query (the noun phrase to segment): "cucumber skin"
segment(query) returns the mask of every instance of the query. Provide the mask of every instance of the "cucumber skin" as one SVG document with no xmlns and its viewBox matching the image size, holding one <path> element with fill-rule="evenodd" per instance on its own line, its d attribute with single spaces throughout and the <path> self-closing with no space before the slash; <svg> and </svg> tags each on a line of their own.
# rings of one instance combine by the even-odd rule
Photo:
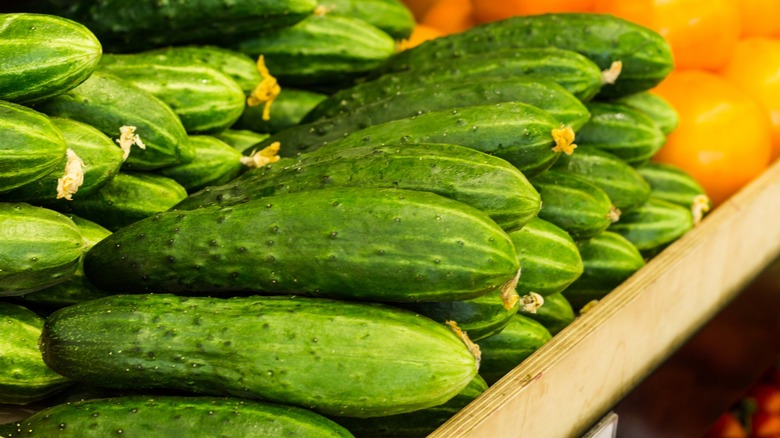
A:
<svg viewBox="0 0 780 438">
<path fill-rule="evenodd" d="M 238 151 L 242 151 L 266 139 L 270 135 L 262 133 L 258 133 L 250 130 L 236 129 L 228 129 L 213 135 Z"/>
<path fill-rule="evenodd" d="M 270 111 L 270 120 L 262 120 L 264 105 L 252 106 L 246 106 L 239 119 L 231 126 L 235 129 L 245 129 L 260 133 L 275 133 L 299 124 L 305 116 L 310 111 L 326 98 L 325 94 L 307 90 L 285 87 L 274 101 Z"/>
<path fill-rule="evenodd" d="M 0 14 L 0 44 L 1 50 L 0 63 L 3 67 L 0 71 L 0 99 L 8 101 L 22 102 L 27 104 L 63 93 L 75 87 L 85 80 L 94 70 L 102 54 L 102 46 L 93 33 L 81 24 L 65 18 L 51 15 L 26 13 Z M 12 56 L 15 51 L 23 56 Z"/>
<path fill-rule="evenodd" d="M 483 213 L 464 204 L 430 193 L 399 189 L 363 188 L 335 188 L 272 196 L 225 208 L 207 207 L 189 211 L 167 211 L 128 226 L 92 247 L 85 256 L 84 265 L 87 278 L 98 287 L 116 292 L 141 293 L 148 291 L 193 294 L 231 295 L 238 291 L 305 294 L 328 297 L 398 302 L 450 300 L 474 298 L 511 281 L 519 269 L 514 248 L 506 233 Z M 150 247 L 159 248 L 155 255 L 150 255 Z"/>
<path fill-rule="evenodd" d="M 622 216 L 620 221 L 610 226 L 610 230 L 619 234 L 631 241 L 645 258 L 650 258 L 656 255 L 667 246 L 679 238 L 694 227 L 692 213 L 690 209 L 651 196 L 646 203 Z"/>
<path fill-rule="evenodd" d="M 410 37 L 415 25 L 415 18 L 406 5 L 401 0 L 321 0 L 318 5 L 326 8 L 326 13 L 351 16 L 365 21 L 381 29 L 396 40 L 406 39 Z"/>
<path fill-rule="evenodd" d="M 541 323 L 554 336 L 561 331 L 575 320 L 575 313 L 571 305 L 561 292 L 546 296 L 543 305 L 537 309 L 536 313 L 525 312 L 521 309 L 522 315 Z"/>
<path fill-rule="evenodd" d="M 164 388 L 211 395 L 231 395 L 305 407 L 327 415 L 366 417 L 404 413 L 444 403 L 467 386 L 477 373 L 477 361 L 461 339 L 449 328 L 414 313 L 382 305 L 300 297 L 189 298 L 164 294 L 116 295 L 64 308 L 49 316 L 44 326 L 40 346 L 44 361 L 55 371 L 83 382 L 121 389 Z"/>
<path fill-rule="evenodd" d="M 213 136 L 205 135 L 192 135 L 188 137 L 195 150 L 195 158 L 189 163 L 166 167 L 157 171 L 162 175 L 174 180 L 191 193 L 208 186 L 225 184 L 239 176 L 247 167 L 241 163 L 242 154 L 231 146 Z"/>
<path fill-rule="evenodd" d="M 484 339 L 478 342 L 482 355 L 480 367 L 480 374 L 491 387 L 505 375 L 521 363 L 552 338 L 550 332 L 540 323 L 517 313 L 500 333 Z"/>
<path fill-rule="evenodd" d="M 64 438 L 101 437 L 120 434 L 125 437 L 164 438 L 174 436 L 195 436 L 203 434 L 214 436 L 265 437 L 271 436 L 338 437 L 348 438 L 352 436 L 347 430 L 322 416 L 301 408 L 233 398 L 170 396 L 126 396 L 59 404 L 48 407 L 19 422 L 15 432 L 6 433 L 5 438 L 58 436 Z"/>
<path fill-rule="evenodd" d="M 666 163 L 649 162 L 637 168 L 638 173 L 649 183 L 651 189 L 651 193 L 654 198 L 659 199 L 679 205 L 688 208 L 692 207 L 695 199 L 699 196 L 706 196 L 706 192 L 700 184 L 689 174 L 680 168 L 676 166 Z"/>
<path fill-rule="evenodd" d="M 636 110 L 642 112 L 654 121 L 665 135 L 671 134 L 677 126 L 679 122 L 679 116 L 674 108 L 669 102 L 659 95 L 649 91 L 644 91 L 619 98 L 611 101 L 612 103 L 616 103 L 624 105 Z"/>
</svg>

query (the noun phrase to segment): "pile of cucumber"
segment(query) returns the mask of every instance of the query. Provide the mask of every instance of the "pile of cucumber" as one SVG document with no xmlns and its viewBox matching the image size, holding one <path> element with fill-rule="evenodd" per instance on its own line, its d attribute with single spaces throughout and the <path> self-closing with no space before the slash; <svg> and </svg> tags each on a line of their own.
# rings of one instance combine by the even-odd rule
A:
<svg viewBox="0 0 780 438">
<path fill-rule="evenodd" d="M 611 16 L 567 13 L 520 17 L 483 25 L 396 54 L 396 42 L 410 35 L 415 22 L 398 0 L 235 0 L 228 2 L 66 2 L 46 0 L 19 12 L 0 13 L 0 316 L 0 405 L 37 403 L 44 408 L 18 423 L 0 425 L 0 437 L 41 436 L 369 436 L 425 436 L 477 397 L 702 219 L 710 204 L 698 183 L 679 169 L 649 161 L 678 123 L 673 107 L 649 91 L 673 69 L 669 47 L 657 33 Z"/>
</svg>

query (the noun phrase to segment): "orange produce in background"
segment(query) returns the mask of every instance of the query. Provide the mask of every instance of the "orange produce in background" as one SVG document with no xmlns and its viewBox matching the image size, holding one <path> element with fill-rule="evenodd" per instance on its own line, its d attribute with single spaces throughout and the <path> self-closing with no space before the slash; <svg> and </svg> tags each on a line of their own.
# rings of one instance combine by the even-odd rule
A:
<svg viewBox="0 0 780 438">
<path fill-rule="evenodd" d="M 472 5 L 472 0 L 440 0 L 429 8 L 420 21 L 423 24 L 435 28 L 445 35 L 462 32 L 474 26 L 475 24 Z"/>
<path fill-rule="evenodd" d="M 721 203 L 748 182 L 757 176 L 768 166 L 771 149 L 770 127 L 760 105 L 749 95 L 722 77 L 710 72 L 693 70 L 678 71 L 671 73 L 654 91 L 669 102 L 679 114 L 679 125 L 669 136 L 667 142 L 655 156 L 654 160 L 676 165 L 688 172 L 703 186 L 715 205 Z"/>
<path fill-rule="evenodd" d="M 527 15 L 558 12 L 588 12 L 592 11 L 595 0 L 482 0 L 472 0 L 476 20 L 481 23 L 494 21 L 511 17 L 517 15 Z"/>
<path fill-rule="evenodd" d="M 432 6 L 440 0 L 403 0 L 403 2 L 412 13 L 418 22 L 425 14 L 428 10 Z"/>
<path fill-rule="evenodd" d="M 780 37 L 780 3 L 776 0 L 737 0 L 740 8 L 742 27 L 741 33 L 743 37 L 750 36 L 765 36 Z"/>
<path fill-rule="evenodd" d="M 418 45 L 425 41 L 442 36 L 442 32 L 428 25 L 417 23 L 411 35 L 408 39 L 401 41 L 397 48 L 400 50 L 404 50 Z"/>
</svg>

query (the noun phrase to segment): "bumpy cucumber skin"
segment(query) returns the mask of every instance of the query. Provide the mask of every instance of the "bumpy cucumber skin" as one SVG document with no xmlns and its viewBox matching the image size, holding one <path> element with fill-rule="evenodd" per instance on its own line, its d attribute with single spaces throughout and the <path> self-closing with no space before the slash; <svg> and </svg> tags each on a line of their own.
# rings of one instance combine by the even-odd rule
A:
<svg viewBox="0 0 780 438">
<path fill-rule="evenodd" d="M 299 124 L 305 116 L 309 112 L 327 97 L 325 94 L 308 90 L 284 87 L 279 95 L 272 103 L 269 120 L 263 120 L 264 105 L 246 106 L 241 116 L 232 127 L 236 129 L 245 129 L 261 133 L 275 133 Z"/>
<path fill-rule="evenodd" d="M 0 99 L 8 101 L 30 103 L 66 92 L 80 84 L 92 73 L 102 54 L 102 46 L 93 33 L 83 25 L 65 18 L 44 14 L 15 13 L 0 15 L 0 63 L 3 67 L 0 71 Z"/>
<path fill-rule="evenodd" d="M 271 195 L 344 186 L 397 188 L 432 192 L 465 203 L 486 213 L 499 225 L 506 230 L 518 229 L 538 214 L 541 207 L 541 198 L 522 173 L 506 161 L 469 148 L 445 144 L 407 144 L 399 145 L 357 147 L 329 152 L 324 150 L 302 155 L 293 163 L 278 162 L 268 167 L 250 171 L 244 174 L 241 179 L 222 186 L 209 187 L 190 196 L 174 208 L 188 210 L 214 204 L 228 206 Z"/>
<path fill-rule="evenodd" d="M 0 101 L 0 193 L 28 184 L 55 170 L 60 165 L 65 163 L 66 142 L 61 132 L 51 121 L 47 116 L 22 105 Z"/>
<path fill-rule="evenodd" d="M 195 158 L 189 163 L 168 167 L 158 170 L 160 174 L 176 181 L 190 193 L 197 191 L 207 186 L 225 184 L 239 176 L 247 167 L 241 163 L 242 154 L 234 148 L 215 137 L 207 135 L 190 135 L 189 140 L 195 149 Z"/>
<path fill-rule="evenodd" d="M 343 187 L 272 196 L 229 207 L 206 207 L 189 211 L 168 211 L 126 227 L 96 245 L 86 253 L 84 264 L 88 279 L 99 287 L 117 292 L 140 293 L 147 291 L 179 293 L 228 295 L 240 291 L 305 294 L 332 297 L 396 302 L 452 300 L 473 298 L 503 285 L 513 279 L 518 269 L 514 247 L 505 232 L 488 216 L 468 205 L 426 192 L 397 189 Z M 151 246 L 158 249 L 150 256 Z"/>
<path fill-rule="evenodd" d="M 323 8 L 330 14 L 345 15 L 361 19 L 379 28 L 397 40 L 409 38 L 415 26 L 415 20 L 413 15 L 401 0 L 321 0 L 318 5 Z"/>
<path fill-rule="evenodd" d="M 516 288 L 519 295 L 523 296 L 533 292 L 543 296 L 548 296 L 562 291 L 579 277 L 583 271 L 583 263 L 576 245 L 571 236 L 558 226 L 537 217 L 533 219 L 520 229 L 508 233 L 516 249 L 519 263 L 521 268 L 521 276 Z"/>
<path fill-rule="evenodd" d="M 250 130 L 236 129 L 228 129 L 213 135 L 240 152 L 268 138 L 268 134 L 254 132 Z"/>
<path fill-rule="evenodd" d="M 583 260 L 584 271 L 580 278 L 562 292 L 573 308 L 578 310 L 591 301 L 601 299 L 633 274 L 644 266 L 645 262 L 642 256 L 634 245 L 621 235 L 610 231 L 606 231 L 595 237 L 577 243 Z"/>
<path fill-rule="evenodd" d="M 611 97 L 623 96 L 652 88 L 663 80 L 674 67 L 670 46 L 662 36 L 647 28 L 607 14 L 555 13 L 515 17 L 474 27 L 465 32 L 427 41 L 412 49 L 401 52 L 389 60 L 378 71 L 382 73 L 420 68 L 472 53 L 486 53 L 505 47 L 556 47 L 575 51 L 591 59 L 603 70 L 609 68 L 614 61 L 622 61 L 622 70 L 616 82 L 602 88 L 601 95 Z"/>
<path fill-rule="evenodd" d="M 550 332 L 540 323 L 517 312 L 512 318 L 505 328 L 499 333 L 484 339 L 478 342 L 482 355 L 480 366 L 480 374 L 488 384 L 492 385 L 517 366 L 552 338 Z"/>
<path fill-rule="evenodd" d="M 665 163 L 650 162 L 637 168 L 640 175 L 650 184 L 652 197 L 679 205 L 687 208 L 691 208 L 696 198 L 700 196 L 706 196 L 706 193 L 702 186 L 688 173 L 676 166 Z"/>
<path fill-rule="evenodd" d="M 127 396 L 60 404 L 46 408 L 17 424 L 16 431 L 6 434 L 5 438 L 56 436 L 66 438 L 104 437 L 118 434 L 124 437 L 166 438 L 174 436 L 197 436 L 274 437 L 286 436 L 347 438 L 352 436 L 347 430 L 322 416 L 300 408 L 234 398 L 167 396 Z"/>
<path fill-rule="evenodd" d="M 145 149 L 133 146 L 127 159 L 123 165 L 123 169 L 144 170 L 151 170 L 190 161 L 194 158 L 194 151 L 187 141 L 187 134 L 178 117 L 168 105 L 152 95 L 115 76 L 96 70 L 89 78 L 77 87 L 65 93 L 43 101 L 36 105 L 39 110 L 49 115 L 69 118 L 86 123 L 100 130 L 113 139 L 119 139 L 121 126 L 136 126 L 136 133 L 145 145 Z"/>
<path fill-rule="evenodd" d="M 611 225 L 609 229 L 621 235 L 631 241 L 644 257 L 649 258 L 654 256 L 667 246 L 682 236 L 694 226 L 691 209 L 652 197 L 645 204 L 622 215 L 619 222 Z"/>
<path fill-rule="evenodd" d="M 677 126 L 680 118 L 672 105 L 662 97 L 654 93 L 648 91 L 644 91 L 619 98 L 611 102 L 625 105 L 638 111 L 642 112 L 651 118 L 659 127 L 663 133 L 667 135 L 674 131 Z"/>
<path fill-rule="evenodd" d="M 37 344 L 45 320 L 33 312 L 24 307 L 0 301 L 0 403 L 9 404 L 26 404 L 43 399 L 68 385 L 70 380 L 54 372 L 45 365 L 40 355 Z"/>
<path fill-rule="evenodd" d="M 545 297 L 543 305 L 536 310 L 536 313 L 527 312 L 520 309 L 523 315 L 540 323 L 547 328 L 553 336 L 561 331 L 575 320 L 575 314 L 571 305 L 565 297 L 560 293 L 556 293 Z"/>
<path fill-rule="evenodd" d="M 40 343 L 44 361 L 56 371 L 84 382 L 117 388 L 165 388 L 212 395 L 232 395 L 306 407 L 328 415 L 366 417 L 399 414 L 442 404 L 466 387 L 477 373 L 477 360 L 460 338 L 446 326 L 410 312 L 382 305 L 300 297 L 191 298 L 162 294 L 116 295 L 60 309 L 46 319 Z"/>
</svg>

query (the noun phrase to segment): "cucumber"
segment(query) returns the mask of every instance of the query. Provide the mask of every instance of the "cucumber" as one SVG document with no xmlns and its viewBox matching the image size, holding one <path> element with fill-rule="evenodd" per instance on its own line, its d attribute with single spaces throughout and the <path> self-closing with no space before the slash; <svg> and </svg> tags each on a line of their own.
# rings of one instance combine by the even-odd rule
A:
<svg viewBox="0 0 780 438">
<path fill-rule="evenodd" d="M 673 70 L 673 60 L 670 46 L 661 35 L 647 28 L 617 17 L 605 14 L 573 13 L 553 13 L 547 14 L 519 16 L 474 27 L 464 32 L 424 42 L 418 46 L 400 53 L 388 60 L 378 73 L 407 70 L 423 69 L 430 65 L 476 53 L 489 53 L 503 48 L 536 47 L 547 47 L 551 46 L 578 52 L 595 62 L 603 70 L 611 68 L 613 62 L 620 61 L 623 66 L 616 81 L 603 87 L 600 94 L 609 97 L 623 96 L 650 89 L 662 81 Z"/>
<path fill-rule="evenodd" d="M 126 227 L 91 248 L 85 256 L 84 265 L 87 278 L 99 287 L 117 292 L 140 293 L 147 291 L 193 294 L 229 294 L 239 291 L 290 293 L 396 302 L 453 300 L 473 298 L 502 286 L 513 288 L 518 267 L 514 248 L 503 230 L 485 214 L 467 205 L 432 193 L 399 189 L 343 187 L 271 196 L 224 208 L 215 206 L 186 211 L 168 211 Z"/>
<path fill-rule="evenodd" d="M 507 233 L 515 246 L 521 270 L 521 276 L 516 288 L 519 295 L 524 296 L 533 292 L 546 297 L 557 293 L 563 290 L 578 278 L 583 273 L 583 263 L 576 245 L 572 238 L 567 232 L 555 225 L 537 217 L 533 219 L 520 229 Z"/>
<path fill-rule="evenodd" d="M 641 112 L 622 104 L 598 102 L 590 102 L 587 106 L 592 118 L 577 132 L 577 144 L 584 149 L 595 147 L 611 153 L 631 165 L 636 166 L 647 162 L 665 143 L 666 137 L 657 124 L 648 116 Z"/>
<path fill-rule="evenodd" d="M 98 69 L 116 76 L 159 98 L 174 110 L 188 134 L 217 132 L 229 128 L 241 115 L 245 107 L 245 94 L 237 82 L 230 77 L 209 66 L 185 62 L 176 62 L 170 59 L 163 61 L 154 56 L 142 54 L 106 54 L 101 60 Z"/>
<path fill-rule="evenodd" d="M 228 129 L 212 135 L 220 140 L 221 140 L 235 149 L 241 151 L 248 149 L 267 138 L 270 135 L 262 133 L 258 133 L 250 130 L 236 129 Z"/>
<path fill-rule="evenodd" d="M 40 343 L 44 361 L 54 370 L 83 382 L 116 388 L 167 388 L 212 395 L 232 395 L 306 407 L 327 415 L 366 417 L 404 413 L 442 404 L 464 389 L 477 373 L 478 360 L 463 341 L 448 327 L 408 311 L 375 304 L 297 297 L 188 298 L 164 294 L 116 295 L 64 308 L 47 317 Z"/>
<path fill-rule="evenodd" d="M 152 95 L 115 76 L 96 70 L 87 80 L 77 87 L 64 94 L 45 100 L 36 106 L 41 111 L 47 114 L 72 119 L 86 123 L 100 130 L 113 139 L 122 139 L 126 137 L 121 128 L 130 126 L 136 129 L 128 132 L 140 138 L 143 148 L 137 142 L 132 146 L 123 166 L 124 170 L 150 170 L 190 161 L 194 158 L 194 151 L 188 142 L 186 132 L 178 117 L 168 105 Z"/>
<path fill-rule="evenodd" d="M 637 169 L 640 175 L 650 184 L 652 197 L 682 206 L 691 210 L 693 217 L 694 225 L 699 223 L 703 217 L 712 207 L 711 201 L 702 187 L 691 175 L 675 165 L 664 163 L 649 162 Z"/>
<path fill-rule="evenodd" d="M 285 87 L 274 101 L 271 107 L 270 119 L 266 121 L 263 117 L 264 106 L 247 106 L 240 117 L 232 127 L 236 129 L 245 129 L 261 133 L 274 133 L 298 125 L 307 113 L 328 97 L 325 94 L 308 90 Z"/>
<path fill-rule="evenodd" d="M 7 102 L 0 101 L 0 194 L 30 183 L 55 170 L 65 163 L 67 146 L 63 134 L 51 121 L 47 116 L 25 106 Z"/>
<path fill-rule="evenodd" d="M 575 314 L 571 305 L 562 293 L 556 293 L 545 297 L 544 304 L 537 309 L 534 313 L 524 311 L 520 309 L 523 315 L 540 323 L 554 336 L 575 320 Z"/>
<path fill-rule="evenodd" d="M 550 332 L 540 323 L 519 313 L 514 315 L 505 328 L 499 333 L 484 339 L 478 342 L 482 357 L 480 364 L 480 374 L 489 385 L 493 385 L 511 370 L 517 366 L 552 338 Z"/>
<path fill-rule="evenodd" d="M 237 39 L 231 48 L 253 57 L 263 56 L 268 68 L 282 85 L 308 86 L 347 82 L 372 70 L 393 54 L 395 50 L 395 42 L 390 36 L 376 27 L 360 19 L 344 16 L 326 15 L 310 15 L 294 25 L 266 32 L 257 32 L 247 38 Z"/>
<path fill-rule="evenodd" d="M 26 437 L 47 437 L 51 436 L 81 438 L 120 435 L 124 437 L 164 438 L 174 436 L 216 436 L 265 437 L 273 436 L 320 437 L 352 437 L 348 431 L 327 418 L 304 409 L 276 404 L 232 398 L 169 396 L 126 396 L 66 403 L 48 407 L 19 422 L 15 432 L 7 434 L 5 438 Z"/>
<path fill-rule="evenodd" d="M 209 187 L 190 196 L 175 206 L 176 209 L 189 210 L 215 204 L 228 206 L 271 195 L 346 186 L 399 188 L 432 192 L 470 205 L 484 212 L 503 228 L 508 230 L 520 228 L 538 213 L 541 206 L 540 196 L 520 171 L 504 160 L 462 146 L 442 144 L 406 144 L 402 145 L 371 146 L 332 150 L 323 150 L 301 155 L 297 161 L 287 165 L 276 163 L 268 169 L 262 168 L 245 173 L 241 179 L 222 186 Z"/>
<path fill-rule="evenodd" d="M 42 289 L 64 281 L 75 272 L 82 254 L 84 245 L 80 232 L 71 219 L 55 211 L 22 203 L 12 203 L 0 202 L 0 255 L 0 296 L 20 295 Z"/>
<path fill-rule="evenodd" d="M 627 106 L 643 113 L 652 119 L 659 127 L 663 133 L 667 135 L 674 131 L 678 124 L 679 120 L 678 114 L 672 105 L 662 97 L 652 92 L 646 91 L 629 95 L 613 100 L 611 102 Z"/>
<path fill-rule="evenodd" d="M 650 186 L 644 178 L 632 167 L 616 156 L 596 148 L 583 147 L 573 154 L 561 156 L 554 166 L 556 171 L 580 176 L 602 189 L 609 197 L 615 207 L 622 211 L 626 211 L 643 204 L 650 197 Z"/>
<path fill-rule="evenodd" d="M 579 99 L 588 100 L 601 88 L 601 71 L 593 62 L 575 52 L 548 47 L 540 48 L 503 50 L 435 64 L 425 71 L 399 72 L 364 81 L 346 89 L 335 92 L 311 111 L 302 121 L 309 122 L 352 111 L 364 105 L 377 102 L 399 94 L 404 94 L 423 89 L 429 90 L 438 84 L 455 83 L 460 84 L 483 78 L 503 79 L 513 77 L 522 77 L 556 83 Z"/>
<path fill-rule="evenodd" d="M 175 180 L 190 193 L 197 191 L 207 186 L 225 184 L 237 177 L 247 168 L 242 162 L 242 154 L 234 148 L 215 137 L 207 135 L 190 135 L 189 140 L 195 149 L 195 158 L 189 163 L 167 167 L 158 171 L 162 175 Z"/>
<path fill-rule="evenodd" d="M 396 40 L 400 40 L 409 38 L 415 26 L 415 20 L 413 15 L 406 5 L 401 0 L 321 0 L 317 5 L 329 14 L 345 15 L 361 19 L 385 32 Z"/>
<path fill-rule="evenodd" d="M 135 172 L 120 172 L 107 184 L 96 192 L 75 202 L 57 205 L 58 210 L 64 213 L 76 215 L 95 222 L 109 230 L 114 231 L 159 212 L 164 211 L 176 204 L 186 197 L 186 190 L 173 179 L 153 173 Z"/>
<path fill-rule="evenodd" d="M 610 231 L 606 231 L 595 237 L 578 243 L 584 267 L 583 274 L 573 283 L 562 292 L 573 308 L 578 310 L 593 300 L 599 300 L 622 283 L 645 265 L 645 261 L 635 246 L 628 240 L 619 234 Z"/>
<path fill-rule="evenodd" d="M 39 352 L 37 343 L 44 324 L 44 319 L 27 308 L 0 301 L 0 403 L 7 404 L 26 404 L 43 399 L 70 384 L 70 380 L 54 372 L 45 365 Z"/>
<path fill-rule="evenodd" d="M 620 221 L 610 226 L 610 230 L 621 235 L 633 243 L 644 257 L 649 258 L 654 256 L 668 245 L 682 236 L 694 226 L 692 213 L 690 209 L 651 196 L 645 204 L 622 215 Z"/>
<path fill-rule="evenodd" d="M 540 194 L 542 201 L 542 207 L 539 213 L 539 217 L 563 229 L 571 235 L 574 240 L 580 240 L 592 237 L 605 230 L 618 219 L 619 215 L 605 191 L 581 176 L 565 173 L 555 170 L 550 170 L 528 179 Z"/>
<path fill-rule="evenodd" d="M 0 100 L 29 103 L 63 93 L 75 87 L 85 80 L 94 70 L 102 54 L 102 48 L 100 43 L 92 32 L 83 25 L 68 19 L 51 15 L 24 13 L 0 13 L 0 96 Z"/>
</svg>

